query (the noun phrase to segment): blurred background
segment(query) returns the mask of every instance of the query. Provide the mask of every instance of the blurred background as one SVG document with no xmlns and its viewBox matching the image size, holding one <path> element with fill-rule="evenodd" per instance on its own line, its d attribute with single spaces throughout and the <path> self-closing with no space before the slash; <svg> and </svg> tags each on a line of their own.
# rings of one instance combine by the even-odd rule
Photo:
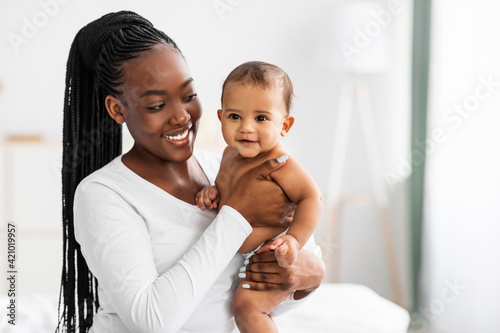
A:
<svg viewBox="0 0 500 333">
<path fill-rule="evenodd" d="M 54 323 L 62 260 L 60 164 L 61 160 L 62 112 L 66 60 L 74 36 L 81 27 L 110 11 L 133 10 L 147 18 L 176 41 L 189 63 L 204 110 L 196 147 L 221 153 L 224 146 L 217 117 L 223 80 L 234 67 L 248 60 L 262 60 L 281 66 L 293 80 L 296 95 L 292 111 L 297 121 L 283 143 L 319 184 L 325 199 L 324 215 L 315 235 L 322 248 L 328 271 L 325 281 L 363 284 L 412 312 L 412 332 L 499 332 L 500 286 L 500 204 L 500 143 L 499 137 L 500 119 L 500 3 L 495 0 L 280 0 L 270 1 L 258 0 L 124 1 L 32 0 L 0 4 L 0 268 L 0 299 L 7 307 L 7 223 L 16 225 L 18 312 L 28 320 L 35 299 Z M 127 132 L 124 137 L 124 152 L 132 143 Z"/>
</svg>

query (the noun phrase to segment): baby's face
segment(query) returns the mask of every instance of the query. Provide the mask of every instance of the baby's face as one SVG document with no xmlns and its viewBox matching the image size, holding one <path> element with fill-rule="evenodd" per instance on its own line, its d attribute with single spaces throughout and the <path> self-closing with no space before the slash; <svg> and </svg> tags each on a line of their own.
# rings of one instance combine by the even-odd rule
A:
<svg viewBox="0 0 500 333">
<path fill-rule="evenodd" d="M 217 111 L 222 127 L 222 132 L 224 139 L 228 145 L 238 150 L 239 154 L 248 158 L 255 157 L 261 153 L 269 151 L 278 143 L 280 135 L 285 136 L 293 123 L 293 117 L 286 115 L 286 111 L 281 89 L 273 86 L 268 89 L 264 89 L 258 86 L 247 84 L 230 83 L 225 87 L 222 104 L 222 110 Z"/>
</svg>

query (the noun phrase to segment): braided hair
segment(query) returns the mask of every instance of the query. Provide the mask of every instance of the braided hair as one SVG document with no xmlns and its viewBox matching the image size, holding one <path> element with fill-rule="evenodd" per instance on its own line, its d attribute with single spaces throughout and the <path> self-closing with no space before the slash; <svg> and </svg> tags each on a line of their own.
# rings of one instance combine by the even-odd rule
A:
<svg viewBox="0 0 500 333">
<path fill-rule="evenodd" d="M 74 236 L 73 204 L 76 187 L 83 178 L 102 167 L 121 154 L 122 144 L 122 127 L 109 116 L 105 107 L 105 99 L 107 95 L 121 97 L 120 86 L 123 82 L 123 64 L 128 60 L 136 58 L 146 51 L 151 50 L 156 44 L 168 44 L 179 50 L 175 43 L 164 33 L 154 28 L 149 21 L 133 12 L 122 11 L 108 14 L 92 22 L 80 30 L 72 43 L 67 64 L 64 109 L 62 187 L 63 235 L 63 250 L 64 254 L 58 314 L 59 320 L 56 332 L 87 332 L 92 325 L 93 317 L 99 306 L 97 291 L 97 280 L 89 270 Z"/>
</svg>

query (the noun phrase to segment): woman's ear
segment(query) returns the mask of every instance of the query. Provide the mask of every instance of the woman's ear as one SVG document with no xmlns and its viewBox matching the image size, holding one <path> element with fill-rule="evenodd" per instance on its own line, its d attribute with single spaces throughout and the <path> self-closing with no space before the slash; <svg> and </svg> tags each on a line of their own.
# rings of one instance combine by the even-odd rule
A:
<svg viewBox="0 0 500 333">
<path fill-rule="evenodd" d="M 295 120 L 293 116 L 291 115 L 287 115 L 284 120 L 283 123 L 281 132 L 281 136 L 284 137 L 286 136 L 290 129 L 293 125 Z"/>
<path fill-rule="evenodd" d="M 220 109 L 217 110 L 217 115 L 220 121 L 221 121 L 222 114 L 222 110 Z"/>
<path fill-rule="evenodd" d="M 116 97 L 109 95 L 108 95 L 105 100 L 106 110 L 107 108 L 108 113 L 118 124 L 122 124 L 125 123 L 125 118 L 123 112 L 124 112 L 124 108 L 122 104 Z"/>
</svg>

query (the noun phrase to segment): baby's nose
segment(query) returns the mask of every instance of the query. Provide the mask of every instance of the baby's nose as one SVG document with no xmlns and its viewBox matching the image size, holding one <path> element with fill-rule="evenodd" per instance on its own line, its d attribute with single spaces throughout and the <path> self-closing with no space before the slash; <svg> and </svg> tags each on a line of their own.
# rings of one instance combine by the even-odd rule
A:
<svg viewBox="0 0 500 333">
<path fill-rule="evenodd" d="M 240 130 L 240 131 L 245 133 L 252 132 L 254 131 L 254 127 L 252 122 L 250 121 L 244 121 L 241 123 Z"/>
</svg>

